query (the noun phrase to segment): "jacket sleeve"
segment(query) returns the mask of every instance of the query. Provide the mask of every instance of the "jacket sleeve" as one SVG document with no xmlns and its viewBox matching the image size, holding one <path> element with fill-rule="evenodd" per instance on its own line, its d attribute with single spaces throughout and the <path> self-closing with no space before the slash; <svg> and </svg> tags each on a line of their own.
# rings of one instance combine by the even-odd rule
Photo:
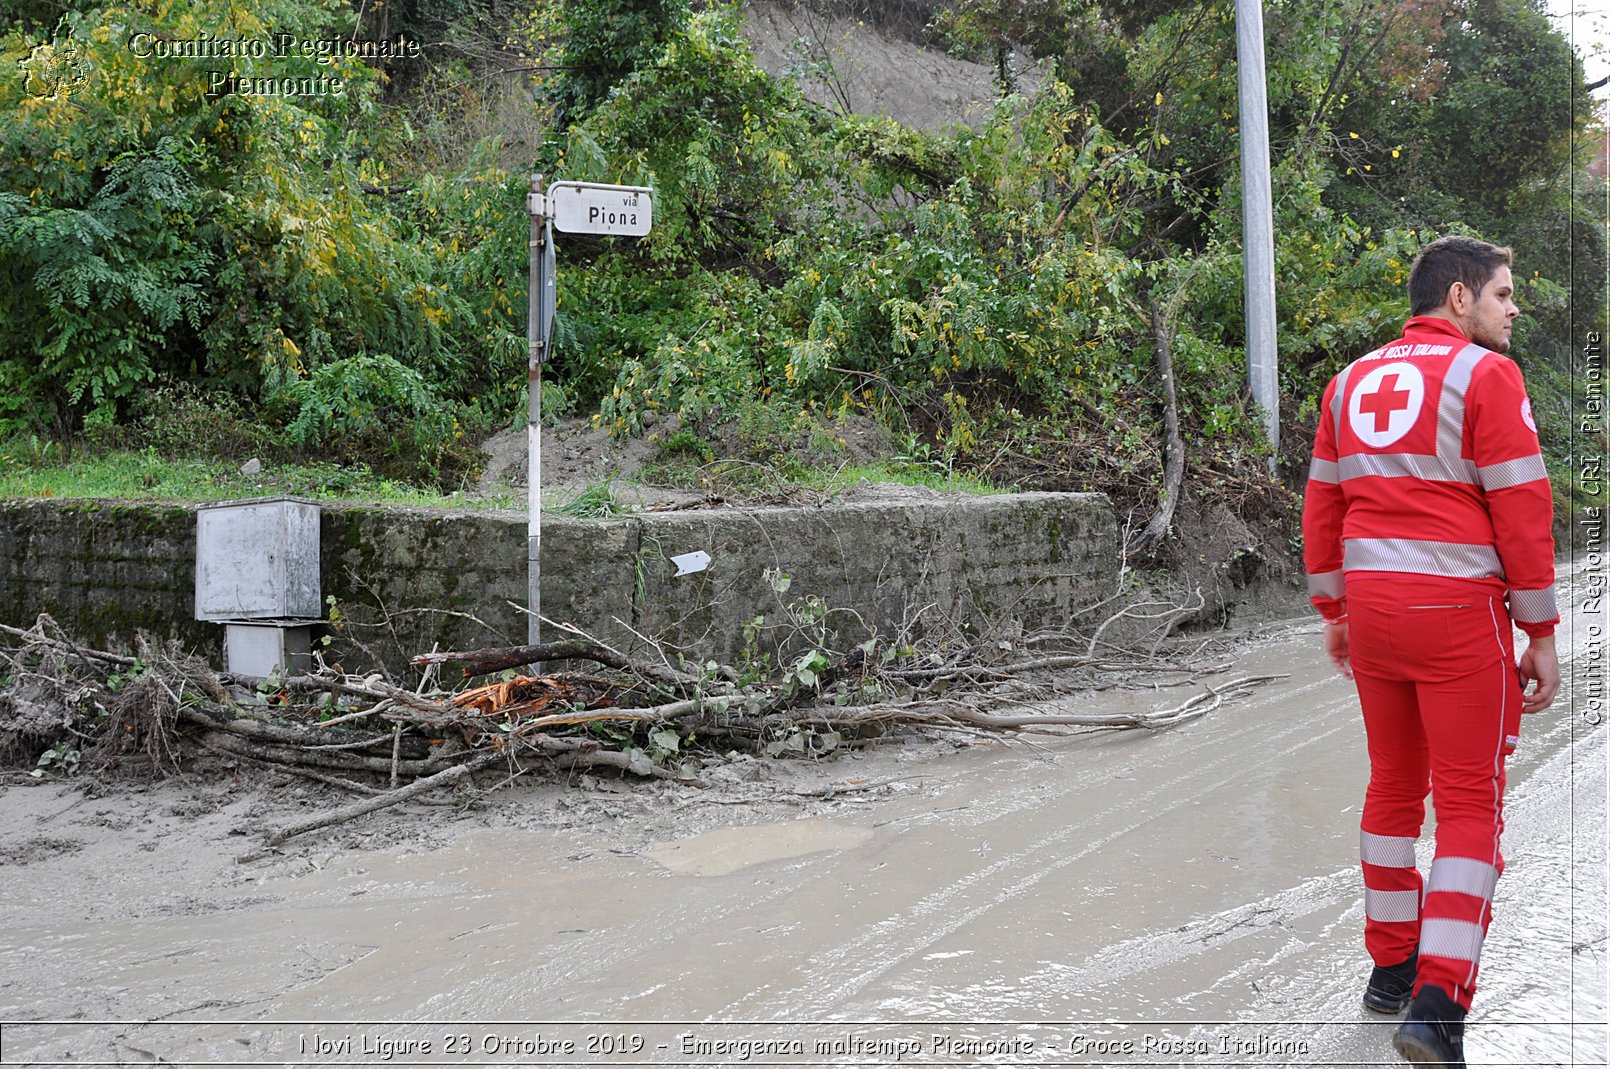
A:
<svg viewBox="0 0 1610 1069">
<path fill-rule="evenodd" d="M 1310 600 L 1326 621 L 1335 622 L 1346 618 L 1342 532 L 1346 503 L 1340 482 L 1336 436 L 1332 407 L 1337 381 L 1333 377 L 1322 397 L 1309 475 L 1305 490 L 1302 520 L 1305 570 L 1307 575 Z"/>
<path fill-rule="evenodd" d="M 1559 619 L 1554 588 L 1553 498 L 1521 372 L 1510 358 L 1494 355 L 1479 364 L 1467 395 L 1466 453 L 1475 463 L 1495 533 L 1495 547 L 1505 572 L 1511 618 L 1532 637 L 1552 634 Z"/>
</svg>

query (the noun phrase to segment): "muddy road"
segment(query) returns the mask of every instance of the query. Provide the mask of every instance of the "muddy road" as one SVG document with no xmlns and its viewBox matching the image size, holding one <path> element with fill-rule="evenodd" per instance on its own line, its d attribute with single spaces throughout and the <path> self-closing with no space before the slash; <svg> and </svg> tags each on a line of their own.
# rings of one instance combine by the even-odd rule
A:
<svg viewBox="0 0 1610 1069">
<path fill-rule="evenodd" d="M 252 841 L 230 831 L 325 801 L 298 785 L 267 791 L 211 781 L 86 796 L 78 786 L 8 787 L 0 797 L 0 1060 L 3 1064 L 496 1065 L 1393 1065 L 1391 1026 L 1360 1009 L 1362 898 L 1354 853 L 1366 762 L 1352 688 L 1322 664 L 1315 625 L 1297 620 L 1235 650 L 1233 674 L 1289 673 L 1289 678 L 1176 729 L 917 744 L 784 768 L 744 760 L 712 771 L 712 789 L 590 781 L 580 788 L 514 787 L 468 813 L 420 804 L 302 842 L 281 857 L 237 866 Z M 1511 767 L 1506 858 L 1467 1047 L 1471 1065 L 1605 1065 L 1606 1037 L 1605 731 L 1602 722 L 1604 624 L 1579 598 L 1559 637 L 1569 687 L 1554 709 L 1530 719 Z M 1174 706 L 1190 691 L 1096 693 L 1070 701 L 1081 708 Z"/>
</svg>

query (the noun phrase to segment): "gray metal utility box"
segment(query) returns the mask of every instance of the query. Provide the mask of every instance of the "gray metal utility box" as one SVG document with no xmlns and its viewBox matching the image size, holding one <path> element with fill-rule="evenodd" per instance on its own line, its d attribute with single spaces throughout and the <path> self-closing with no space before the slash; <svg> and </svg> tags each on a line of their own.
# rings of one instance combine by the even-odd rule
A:
<svg viewBox="0 0 1610 1069">
<path fill-rule="evenodd" d="M 321 619 L 319 508 L 315 503 L 293 498 L 270 498 L 203 506 L 197 513 L 196 619 L 219 622 L 268 620 L 309 622 Z"/>
</svg>

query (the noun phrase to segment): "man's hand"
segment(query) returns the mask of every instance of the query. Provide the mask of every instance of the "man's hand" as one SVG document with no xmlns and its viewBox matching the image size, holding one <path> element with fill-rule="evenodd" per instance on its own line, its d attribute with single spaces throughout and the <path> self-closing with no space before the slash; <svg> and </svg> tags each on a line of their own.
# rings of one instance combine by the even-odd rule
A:
<svg viewBox="0 0 1610 1069">
<path fill-rule="evenodd" d="M 1325 651 L 1341 675 L 1350 680 L 1354 678 L 1350 662 L 1348 625 L 1345 620 L 1337 623 L 1327 622 L 1323 629 Z"/>
<path fill-rule="evenodd" d="M 1531 638 L 1529 645 L 1517 664 L 1523 688 L 1522 714 L 1530 714 L 1540 712 L 1552 704 L 1560 683 L 1559 668 L 1554 635 Z"/>
</svg>

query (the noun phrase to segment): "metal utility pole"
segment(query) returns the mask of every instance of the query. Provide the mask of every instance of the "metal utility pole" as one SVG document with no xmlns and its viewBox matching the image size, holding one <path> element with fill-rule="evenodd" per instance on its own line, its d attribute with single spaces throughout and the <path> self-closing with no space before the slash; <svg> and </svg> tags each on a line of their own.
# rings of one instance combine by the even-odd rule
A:
<svg viewBox="0 0 1610 1069">
<path fill-rule="evenodd" d="M 530 217 L 530 253 L 528 299 L 528 361 L 529 383 L 528 414 L 528 644 L 537 645 L 540 641 L 541 461 L 541 365 L 548 359 L 555 312 L 555 254 L 552 233 L 552 221 L 541 173 L 532 176 L 528 210 Z"/>
<path fill-rule="evenodd" d="M 1248 382 L 1254 400 L 1264 411 L 1265 433 L 1272 448 L 1279 452 L 1279 400 L 1272 211 L 1264 38 L 1261 0 L 1237 0 L 1237 43 L 1239 80 L 1246 328 Z M 1275 454 L 1268 460 L 1271 474 L 1275 471 Z"/>
</svg>

